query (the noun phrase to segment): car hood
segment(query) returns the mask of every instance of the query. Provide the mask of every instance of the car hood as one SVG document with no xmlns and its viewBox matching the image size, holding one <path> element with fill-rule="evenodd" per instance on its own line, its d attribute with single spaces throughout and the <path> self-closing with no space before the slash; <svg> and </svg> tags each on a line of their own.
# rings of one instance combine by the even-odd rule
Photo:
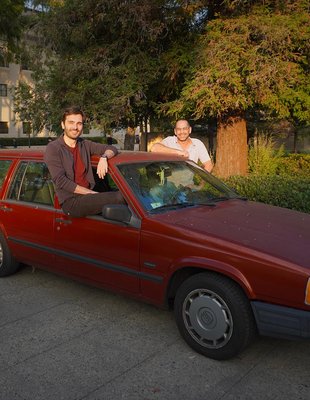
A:
<svg viewBox="0 0 310 400">
<path fill-rule="evenodd" d="M 165 213 L 160 216 L 163 220 L 166 223 L 181 227 L 188 231 L 188 235 L 193 234 L 202 234 L 206 235 L 211 239 L 212 237 L 240 245 L 246 248 L 256 250 L 284 260 L 290 261 L 303 267 L 309 268 L 310 252 L 310 215 L 303 213 L 283 208 L 271 206 L 265 204 L 248 201 L 234 199 L 216 203 L 215 207 L 207 206 L 199 206 L 178 210 L 174 212 Z"/>
</svg>

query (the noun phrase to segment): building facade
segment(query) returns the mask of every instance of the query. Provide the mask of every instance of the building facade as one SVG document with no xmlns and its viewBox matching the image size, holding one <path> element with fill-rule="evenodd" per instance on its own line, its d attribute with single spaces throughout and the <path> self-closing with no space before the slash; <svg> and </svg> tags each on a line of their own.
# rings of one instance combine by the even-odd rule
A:
<svg viewBox="0 0 310 400">
<path fill-rule="evenodd" d="M 6 66 L 0 66 L 0 138 L 14 138 L 27 137 L 30 133 L 30 127 L 28 123 L 20 120 L 14 110 L 13 89 L 22 81 L 33 87 L 34 83 L 31 77 L 31 71 L 23 69 L 20 64 L 11 63 Z M 91 128 L 87 131 L 87 136 L 98 137 L 106 135 L 99 129 Z M 125 129 L 121 129 L 115 131 L 113 136 L 117 137 L 118 141 L 122 142 L 125 134 Z M 41 132 L 36 133 L 36 136 L 40 137 L 53 136 L 56 134 L 44 128 Z"/>
<path fill-rule="evenodd" d="M 14 87 L 16 87 L 21 80 L 31 85 L 33 84 L 31 77 L 31 71 L 22 69 L 22 67 L 18 64 L 11 63 L 6 66 L 0 66 L 0 137 L 16 137 L 14 138 L 22 137 L 28 134 L 29 125 L 18 119 L 14 110 L 13 91 Z"/>
</svg>

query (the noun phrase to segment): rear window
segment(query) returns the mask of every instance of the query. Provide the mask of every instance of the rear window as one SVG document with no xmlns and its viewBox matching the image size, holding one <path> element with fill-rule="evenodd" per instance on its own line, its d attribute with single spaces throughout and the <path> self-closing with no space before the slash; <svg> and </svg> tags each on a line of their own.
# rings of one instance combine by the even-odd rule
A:
<svg viewBox="0 0 310 400">
<path fill-rule="evenodd" d="M 31 203 L 36 203 L 46 205 L 53 205 L 54 201 L 54 188 L 48 168 L 44 162 L 28 162 L 25 161 L 21 162 L 15 175 L 8 195 L 8 199 L 13 200 Z"/>
</svg>

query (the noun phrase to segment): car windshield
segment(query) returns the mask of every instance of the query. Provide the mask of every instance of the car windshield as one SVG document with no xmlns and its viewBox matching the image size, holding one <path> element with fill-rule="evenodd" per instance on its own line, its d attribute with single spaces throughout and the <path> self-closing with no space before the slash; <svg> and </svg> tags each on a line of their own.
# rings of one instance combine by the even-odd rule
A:
<svg viewBox="0 0 310 400">
<path fill-rule="evenodd" d="M 121 173 L 136 196 L 147 211 L 153 213 L 171 209 L 203 205 L 213 206 L 219 201 L 231 199 L 239 196 L 226 186 L 222 182 L 193 163 L 184 161 L 163 161 L 155 162 L 151 162 L 124 164 L 118 167 Z"/>
</svg>

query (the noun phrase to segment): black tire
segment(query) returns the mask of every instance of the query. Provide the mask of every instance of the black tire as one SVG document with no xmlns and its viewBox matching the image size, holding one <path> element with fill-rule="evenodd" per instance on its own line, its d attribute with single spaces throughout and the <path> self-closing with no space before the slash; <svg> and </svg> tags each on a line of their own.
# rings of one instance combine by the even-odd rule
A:
<svg viewBox="0 0 310 400">
<path fill-rule="evenodd" d="M 234 357 L 244 349 L 252 340 L 255 336 L 256 328 L 253 315 L 250 304 L 244 293 L 238 285 L 229 279 L 218 274 L 205 272 L 206 273 L 200 273 L 189 278 L 181 285 L 177 292 L 174 305 L 174 309 L 177 326 L 182 336 L 190 347 L 199 353 L 216 360 L 225 360 Z"/>
<path fill-rule="evenodd" d="M 3 277 L 11 275 L 15 273 L 19 268 L 19 263 L 12 257 L 11 252 L 7 243 L 2 233 L 0 233 L 0 277 Z"/>
</svg>

